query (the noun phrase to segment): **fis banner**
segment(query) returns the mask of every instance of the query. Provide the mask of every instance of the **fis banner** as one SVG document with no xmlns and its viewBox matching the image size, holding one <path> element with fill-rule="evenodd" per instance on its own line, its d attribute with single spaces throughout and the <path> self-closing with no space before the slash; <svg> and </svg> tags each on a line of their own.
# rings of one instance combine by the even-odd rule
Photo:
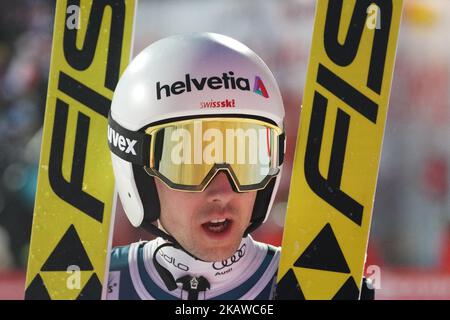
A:
<svg viewBox="0 0 450 320">
<path fill-rule="evenodd" d="M 366 252 L 388 105 L 402 6 L 402 0 L 318 0 L 303 104 L 295 154 L 278 277 L 278 299 L 357 299 L 361 288 L 365 256 Z"/>
<path fill-rule="evenodd" d="M 115 208 L 114 180 L 107 141 L 107 119 L 114 88 L 130 59 L 134 17 L 136 4 L 134 0 L 57 0 L 53 42 L 40 163 L 25 292 L 25 299 L 100 299 L 104 283 L 112 219 L 112 213 Z"/>
</svg>

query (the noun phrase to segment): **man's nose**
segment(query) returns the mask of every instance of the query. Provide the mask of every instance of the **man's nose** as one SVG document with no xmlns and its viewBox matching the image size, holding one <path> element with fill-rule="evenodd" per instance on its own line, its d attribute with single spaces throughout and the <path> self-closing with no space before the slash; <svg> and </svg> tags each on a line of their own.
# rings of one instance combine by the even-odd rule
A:
<svg viewBox="0 0 450 320">
<path fill-rule="evenodd" d="M 208 201 L 217 201 L 228 202 L 232 198 L 234 191 L 227 176 L 225 172 L 219 171 L 215 176 L 209 184 L 205 190 L 207 195 Z"/>
</svg>

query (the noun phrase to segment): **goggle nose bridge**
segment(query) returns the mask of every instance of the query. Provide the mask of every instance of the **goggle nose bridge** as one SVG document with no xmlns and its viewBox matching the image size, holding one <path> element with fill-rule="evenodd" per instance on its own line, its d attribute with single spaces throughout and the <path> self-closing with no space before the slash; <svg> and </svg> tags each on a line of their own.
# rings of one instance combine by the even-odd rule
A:
<svg viewBox="0 0 450 320">
<path fill-rule="evenodd" d="M 232 168 L 229 164 L 223 163 L 219 164 L 214 164 L 207 176 L 205 178 L 206 182 L 203 182 L 204 186 L 203 190 L 204 190 L 208 187 L 211 182 L 220 172 L 224 172 L 234 192 L 239 192 L 239 189 L 237 179 L 234 172 Z"/>
</svg>

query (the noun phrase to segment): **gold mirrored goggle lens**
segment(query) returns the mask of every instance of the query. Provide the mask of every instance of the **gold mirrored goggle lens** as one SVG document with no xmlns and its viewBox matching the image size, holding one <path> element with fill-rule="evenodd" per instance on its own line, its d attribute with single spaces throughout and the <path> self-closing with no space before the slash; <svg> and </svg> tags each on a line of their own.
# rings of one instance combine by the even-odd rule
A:
<svg viewBox="0 0 450 320">
<path fill-rule="evenodd" d="M 150 174 L 158 177 L 170 187 L 183 190 L 202 191 L 219 170 L 227 170 L 239 191 L 261 189 L 278 173 L 279 141 L 280 129 L 273 125 L 254 119 L 218 118 L 204 118 L 176 122 L 148 128 L 145 133 L 151 135 L 150 166 L 147 170 Z"/>
</svg>

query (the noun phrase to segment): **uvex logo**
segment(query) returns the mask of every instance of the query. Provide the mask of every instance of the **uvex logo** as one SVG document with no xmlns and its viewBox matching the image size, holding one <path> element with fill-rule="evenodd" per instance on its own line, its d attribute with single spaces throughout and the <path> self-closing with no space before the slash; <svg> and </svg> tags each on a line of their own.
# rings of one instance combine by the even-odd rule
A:
<svg viewBox="0 0 450 320">
<path fill-rule="evenodd" d="M 131 153 L 136 156 L 136 152 L 134 148 L 134 147 L 137 142 L 137 140 L 133 140 L 125 137 L 117 132 L 108 125 L 108 140 L 110 144 L 121 151 L 127 153 L 125 154 Z"/>
<path fill-rule="evenodd" d="M 199 79 L 195 78 L 191 78 L 191 74 L 186 74 L 184 81 L 177 81 L 171 84 L 162 84 L 158 81 L 156 84 L 156 90 L 157 100 L 161 100 L 163 93 L 165 97 L 170 97 L 171 94 L 176 95 L 186 92 L 190 92 L 195 89 L 202 91 L 206 86 L 214 90 L 223 89 L 237 89 L 245 91 L 251 91 L 250 80 L 242 77 L 234 77 L 234 72 L 230 71 L 227 73 L 222 73 L 222 76 L 203 77 Z M 263 82 L 259 76 L 255 76 L 253 88 L 253 92 L 266 98 L 270 98 Z"/>
</svg>

